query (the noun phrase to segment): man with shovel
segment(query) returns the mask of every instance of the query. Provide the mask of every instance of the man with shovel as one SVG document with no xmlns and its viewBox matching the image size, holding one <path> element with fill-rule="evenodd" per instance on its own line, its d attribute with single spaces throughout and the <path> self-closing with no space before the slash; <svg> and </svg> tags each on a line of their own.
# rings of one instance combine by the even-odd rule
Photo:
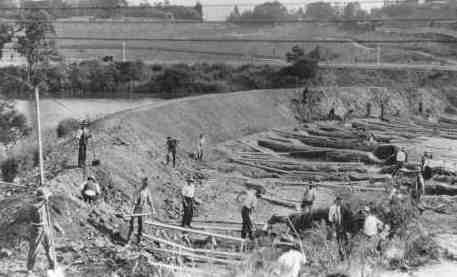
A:
<svg viewBox="0 0 457 277">
<path fill-rule="evenodd" d="M 150 191 L 148 187 L 148 178 L 144 177 L 142 180 L 142 186 L 140 190 L 137 194 L 133 211 L 133 213 L 131 216 L 129 230 L 127 238 L 127 241 L 130 241 L 131 236 L 134 230 L 134 223 L 136 217 L 138 224 L 137 239 L 138 245 L 141 241 L 143 226 L 143 217 L 149 214 L 155 216 L 156 212 L 153 203 Z M 147 205 L 150 207 L 151 213 L 148 212 Z"/>
<path fill-rule="evenodd" d="M 39 250 L 39 246 L 42 245 L 45 251 L 49 264 L 50 269 L 47 275 L 52 274 L 59 276 L 64 276 L 57 267 L 57 263 L 54 245 L 52 227 L 57 228 L 55 229 L 64 235 L 63 229 L 55 222 L 51 222 L 49 211 L 48 203 L 51 193 L 45 188 L 39 188 L 36 193 L 36 201 L 33 203 L 31 213 L 31 231 L 29 243 L 29 249 L 27 261 L 27 277 L 35 276 L 33 270 Z"/>
<path fill-rule="evenodd" d="M 89 133 L 88 124 L 87 120 L 83 120 L 80 125 L 80 128 L 77 133 L 76 137 L 78 141 L 79 148 L 78 151 L 78 167 L 81 168 L 85 168 L 86 165 L 87 149 L 89 138 L 91 138 L 91 134 Z"/>
</svg>

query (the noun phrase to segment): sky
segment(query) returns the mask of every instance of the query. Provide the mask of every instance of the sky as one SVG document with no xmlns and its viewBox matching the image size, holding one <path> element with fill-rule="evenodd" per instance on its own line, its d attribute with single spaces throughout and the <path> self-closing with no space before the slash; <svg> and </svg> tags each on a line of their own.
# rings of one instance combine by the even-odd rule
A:
<svg viewBox="0 0 457 277">
<path fill-rule="evenodd" d="M 209 20 L 225 20 L 232 10 L 234 6 L 238 4 L 241 12 L 246 9 L 252 9 L 255 5 L 274 0 L 200 0 L 200 2 L 203 6 L 204 19 Z M 305 3 L 316 2 L 320 0 L 307 0 L 303 1 L 293 0 L 285 0 L 279 2 L 286 3 L 285 6 L 289 9 L 297 9 L 301 7 L 304 7 Z M 196 0 L 170 0 L 171 4 L 191 6 L 195 5 Z M 372 0 L 366 0 L 371 2 L 375 1 L 377 3 L 371 3 L 363 4 L 363 0 L 361 0 L 362 6 L 363 8 L 368 10 L 372 8 L 382 6 L 382 1 Z M 158 0 L 126 0 L 133 5 L 148 1 L 148 2 L 152 4 Z M 336 2 L 344 4 L 351 1 L 345 0 L 322 0 L 328 2 Z M 222 7 L 215 7 L 210 5 L 225 5 Z M 209 6 L 205 6 L 208 4 Z M 251 5 L 244 5 L 249 4 Z"/>
</svg>

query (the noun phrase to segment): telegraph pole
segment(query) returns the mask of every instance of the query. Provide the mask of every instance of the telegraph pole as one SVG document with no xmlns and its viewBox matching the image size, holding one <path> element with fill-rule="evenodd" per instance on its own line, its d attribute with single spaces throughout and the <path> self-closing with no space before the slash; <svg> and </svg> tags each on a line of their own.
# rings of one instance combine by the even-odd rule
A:
<svg viewBox="0 0 457 277">
<path fill-rule="evenodd" d="M 35 86 L 34 89 L 35 98 L 36 112 L 37 131 L 38 155 L 39 162 L 40 182 L 40 186 L 44 185 L 44 167 L 43 154 L 42 141 L 41 130 L 40 111 L 39 94 L 39 90 L 38 86 Z"/>
</svg>

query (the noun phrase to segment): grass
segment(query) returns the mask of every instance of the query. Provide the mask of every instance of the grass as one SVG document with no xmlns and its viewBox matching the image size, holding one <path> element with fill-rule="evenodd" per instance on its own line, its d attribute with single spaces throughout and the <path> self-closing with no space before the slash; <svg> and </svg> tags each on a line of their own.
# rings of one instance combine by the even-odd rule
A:
<svg viewBox="0 0 457 277">
<path fill-rule="evenodd" d="M 126 37 L 131 38 L 153 38 L 164 37 L 187 38 L 218 38 L 241 39 L 308 39 L 341 38 L 347 36 L 344 32 L 332 26 L 323 26 L 312 24 L 286 24 L 259 28 L 241 27 L 222 24 L 218 25 L 190 24 L 150 24 L 146 23 L 134 24 L 119 24 L 113 25 L 106 23 L 90 24 L 86 23 L 64 24 L 55 23 L 57 36 L 93 37 L 97 38 L 101 37 L 120 38 Z M 260 55 L 276 57 L 282 59 L 296 43 L 283 43 L 245 42 L 241 43 L 231 42 L 146 42 L 128 41 L 127 46 L 127 57 L 132 60 L 137 59 L 158 62 L 194 62 L 198 61 L 223 62 L 235 61 L 250 62 L 246 57 L 218 56 L 207 54 L 176 52 L 171 52 L 160 50 L 129 50 L 128 47 L 150 47 L 160 49 L 189 50 L 216 52 L 240 53 L 244 55 Z M 61 46 L 81 47 L 79 50 L 68 50 L 64 49 L 61 51 L 66 57 L 78 59 L 109 55 L 113 55 L 117 60 L 122 58 L 122 42 L 72 40 L 62 40 L 57 43 Z M 322 46 L 329 50 L 331 56 L 342 61 L 361 55 L 366 52 L 351 44 L 326 44 Z M 86 50 L 88 45 L 101 47 L 114 48 L 109 50 Z M 309 53 L 317 44 L 310 43 L 301 45 Z"/>
</svg>

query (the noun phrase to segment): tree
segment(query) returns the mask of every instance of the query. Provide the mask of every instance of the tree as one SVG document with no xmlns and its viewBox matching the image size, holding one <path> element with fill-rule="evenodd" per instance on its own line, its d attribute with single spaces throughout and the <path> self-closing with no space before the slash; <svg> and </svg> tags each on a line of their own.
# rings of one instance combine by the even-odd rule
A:
<svg viewBox="0 0 457 277">
<path fill-rule="evenodd" d="M 52 23 L 49 23 L 50 17 L 44 10 L 33 10 L 24 13 L 21 20 L 18 24 L 19 28 L 17 31 L 17 41 L 14 46 L 15 50 L 26 58 L 27 65 L 26 74 L 26 80 L 35 87 L 40 83 L 39 73 L 47 71 L 42 68 L 48 68 L 50 61 L 58 58 L 58 56 L 54 41 L 48 37 L 56 34 Z"/>
<path fill-rule="evenodd" d="M 241 16 L 239 9 L 237 5 L 235 5 L 233 10 L 230 14 L 227 19 L 228 22 L 233 22 L 239 20 Z"/>
<path fill-rule="evenodd" d="M 201 3 L 199 2 L 197 2 L 194 7 L 194 8 L 200 15 L 201 19 L 203 19 L 203 7 Z"/>
<path fill-rule="evenodd" d="M 11 25 L 5 24 L 0 24 L 0 59 L 2 58 L 3 50 L 5 44 L 11 41 L 11 40 L 13 36 L 13 29 Z"/>
<path fill-rule="evenodd" d="M 0 134 L 0 142 L 6 145 L 29 133 L 29 129 L 27 125 L 26 117 L 21 113 L 16 110 L 12 102 L 8 101 L 4 99 L 0 99 L 0 127 L 2 131 Z"/>
<path fill-rule="evenodd" d="M 336 10 L 332 7 L 330 3 L 326 2 L 315 2 L 307 5 L 306 14 L 305 12 L 306 17 L 316 19 L 331 19 L 335 18 L 337 14 Z"/>
<path fill-rule="evenodd" d="M 273 2 L 268 2 L 255 6 L 252 14 L 253 20 L 276 21 L 286 20 L 288 18 L 289 14 L 286 7 L 279 2 L 275 1 Z"/>
<path fill-rule="evenodd" d="M 267 23 L 276 22 L 284 20 L 290 19 L 291 17 L 286 7 L 277 1 L 272 2 L 268 2 L 255 6 L 253 10 L 244 11 L 241 16 L 237 6 L 235 6 L 231 14 L 226 20 L 230 22 L 248 21 L 250 24 L 255 23 L 257 24 L 262 23 Z"/>
<path fill-rule="evenodd" d="M 349 2 L 344 8 L 343 13 L 343 17 L 346 19 L 352 19 L 357 18 L 361 10 L 361 6 L 359 2 Z"/>
</svg>

